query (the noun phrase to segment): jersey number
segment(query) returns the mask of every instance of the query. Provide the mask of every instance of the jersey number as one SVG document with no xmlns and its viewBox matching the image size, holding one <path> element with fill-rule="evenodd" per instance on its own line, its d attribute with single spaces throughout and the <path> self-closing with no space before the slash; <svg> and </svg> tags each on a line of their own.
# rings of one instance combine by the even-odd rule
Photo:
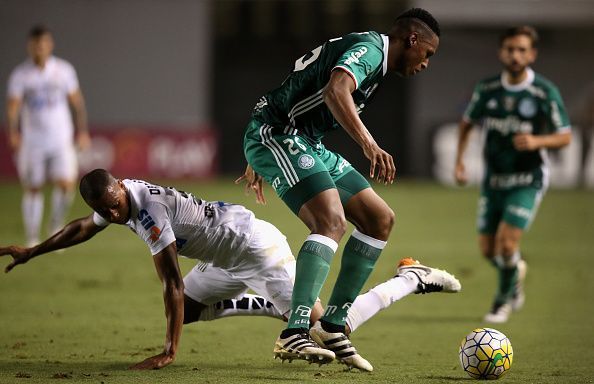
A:
<svg viewBox="0 0 594 384">
<path fill-rule="evenodd" d="M 321 52 L 322 48 L 322 46 L 318 46 L 317 48 L 299 58 L 295 62 L 294 72 L 300 71 L 304 69 L 318 58 Z"/>
<path fill-rule="evenodd" d="M 287 148 L 289 152 L 291 155 L 295 155 L 299 153 L 299 149 L 294 148 L 295 143 L 303 152 L 306 152 L 307 148 L 306 146 L 299 142 L 299 138 L 297 137 L 296 136 L 294 140 L 289 138 L 284 139 L 282 143 L 287 144 Z"/>
</svg>

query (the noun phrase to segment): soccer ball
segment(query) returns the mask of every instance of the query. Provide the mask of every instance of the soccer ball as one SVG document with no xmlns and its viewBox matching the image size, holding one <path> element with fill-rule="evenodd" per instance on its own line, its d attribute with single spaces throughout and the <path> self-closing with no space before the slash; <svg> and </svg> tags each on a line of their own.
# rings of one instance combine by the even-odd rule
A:
<svg viewBox="0 0 594 384">
<path fill-rule="evenodd" d="M 509 339 L 502 333 L 497 330 L 490 328 L 477 328 L 472 331 L 461 341 L 459 349 L 459 357 L 462 368 L 470 377 L 477 379 L 487 379 L 492 380 L 497 379 L 504 375 L 511 368 L 513 357 L 513 350 Z"/>
</svg>

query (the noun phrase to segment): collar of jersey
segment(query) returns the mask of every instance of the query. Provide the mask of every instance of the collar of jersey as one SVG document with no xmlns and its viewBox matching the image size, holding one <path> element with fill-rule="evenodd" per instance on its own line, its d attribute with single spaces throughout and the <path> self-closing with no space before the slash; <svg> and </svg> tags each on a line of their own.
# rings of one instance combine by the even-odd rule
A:
<svg viewBox="0 0 594 384">
<path fill-rule="evenodd" d="M 389 37 L 387 35 L 383 34 L 381 35 L 383 42 L 383 51 L 384 55 L 383 62 L 383 75 L 385 76 L 387 72 L 387 68 L 388 64 L 387 60 L 388 60 L 389 41 Z"/>
<path fill-rule="evenodd" d="M 128 195 L 130 199 L 130 216 L 128 221 L 126 224 L 128 225 L 132 223 L 134 219 L 138 216 L 138 200 L 132 188 L 130 188 L 131 184 L 127 179 L 124 179 L 123 182 L 128 192 Z"/>
<path fill-rule="evenodd" d="M 526 89 L 533 83 L 535 76 L 534 72 L 529 66 L 527 69 L 527 76 L 525 80 L 518 84 L 509 84 L 507 79 L 506 72 L 502 72 L 501 77 L 501 83 L 504 89 L 509 91 L 516 92 L 521 91 Z"/>
<path fill-rule="evenodd" d="M 55 56 L 51 55 L 50 55 L 47 60 L 46 64 L 43 69 L 40 70 L 35 64 L 33 60 L 34 59 L 28 58 L 27 60 L 28 64 L 32 67 L 43 72 L 47 71 L 47 70 L 53 66 L 56 60 Z"/>
</svg>

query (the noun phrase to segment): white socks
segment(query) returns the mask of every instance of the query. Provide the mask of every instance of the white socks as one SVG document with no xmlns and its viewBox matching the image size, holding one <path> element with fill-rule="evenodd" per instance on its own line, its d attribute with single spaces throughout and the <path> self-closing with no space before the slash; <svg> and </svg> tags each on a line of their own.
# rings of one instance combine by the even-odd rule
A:
<svg viewBox="0 0 594 384">
<path fill-rule="evenodd" d="M 52 194 L 52 211 L 50 221 L 49 232 L 49 236 L 53 235 L 57 232 L 63 227 L 65 219 L 73 200 L 74 195 L 72 191 L 65 192 L 60 188 L 54 187 Z"/>
<path fill-rule="evenodd" d="M 23 196 L 22 201 L 22 211 L 24 226 L 25 226 L 26 242 L 27 246 L 31 246 L 36 245 L 39 241 L 40 229 L 43 213 L 43 209 L 44 201 L 42 192 L 32 192 L 26 191 Z"/>
<path fill-rule="evenodd" d="M 221 318 L 235 316 L 264 316 L 271 317 L 283 320 L 283 316 L 278 311 L 271 302 L 261 296 L 250 294 L 246 294 L 240 299 L 227 299 L 207 306 L 200 314 L 199 321 L 209 321 Z"/>
<path fill-rule="evenodd" d="M 416 292 L 419 281 L 415 276 L 405 274 L 393 278 L 370 289 L 367 293 L 360 295 L 356 298 L 348 312 L 346 322 L 352 332 L 380 311 L 387 308 L 395 302 L 412 293 Z"/>
<path fill-rule="evenodd" d="M 417 277 L 411 274 L 404 274 L 393 278 L 372 288 L 368 292 L 357 297 L 350 308 L 347 315 L 347 324 L 352 332 L 380 311 L 389 307 L 395 302 L 412 293 L 416 292 L 419 281 Z M 283 320 L 283 315 L 279 313 L 272 303 L 261 296 L 246 293 L 241 299 L 228 299 L 209 305 L 201 311 L 199 321 L 209 321 L 226 317 L 237 316 L 265 316 Z"/>
</svg>

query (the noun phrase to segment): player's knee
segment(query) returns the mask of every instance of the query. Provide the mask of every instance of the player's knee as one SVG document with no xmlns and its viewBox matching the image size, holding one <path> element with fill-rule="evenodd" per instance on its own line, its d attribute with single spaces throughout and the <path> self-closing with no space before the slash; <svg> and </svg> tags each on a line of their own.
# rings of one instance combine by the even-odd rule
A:
<svg viewBox="0 0 594 384">
<path fill-rule="evenodd" d="M 370 216 L 369 217 L 366 223 L 362 223 L 362 232 L 371 237 L 381 240 L 387 240 L 395 222 L 395 214 L 393 210 L 388 207 L 379 211 Z"/>
<path fill-rule="evenodd" d="M 324 234 L 325 235 L 338 238 L 342 238 L 347 228 L 347 222 L 343 212 L 333 211 L 329 212 L 321 212 L 315 215 L 314 222 L 310 226 L 310 230 L 314 233 Z"/>
</svg>

